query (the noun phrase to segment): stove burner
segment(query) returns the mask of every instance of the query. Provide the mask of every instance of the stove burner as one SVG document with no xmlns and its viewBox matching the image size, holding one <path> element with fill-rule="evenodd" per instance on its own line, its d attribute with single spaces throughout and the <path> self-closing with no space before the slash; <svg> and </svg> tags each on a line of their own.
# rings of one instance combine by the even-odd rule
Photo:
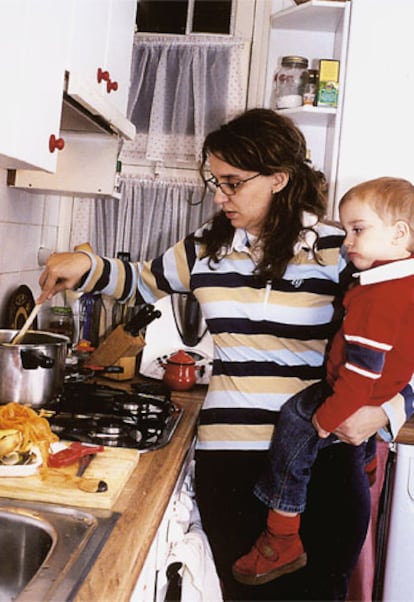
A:
<svg viewBox="0 0 414 602">
<path fill-rule="evenodd" d="M 139 385 L 133 385 L 131 392 L 93 383 L 65 383 L 63 394 L 60 398 L 48 404 L 47 409 L 53 410 L 54 414 L 49 420 L 52 429 L 61 439 L 74 440 L 109 446 L 126 447 L 147 451 L 158 449 L 169 442 L 182 415 L 182 410 L 171 402 L 169 392 L 160 383 Z"/>
</svg>

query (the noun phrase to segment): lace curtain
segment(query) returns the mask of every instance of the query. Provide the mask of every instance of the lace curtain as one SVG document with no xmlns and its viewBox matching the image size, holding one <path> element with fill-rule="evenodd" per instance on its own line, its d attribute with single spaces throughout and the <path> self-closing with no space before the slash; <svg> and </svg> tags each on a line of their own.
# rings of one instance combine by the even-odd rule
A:
<svg viewBox="0 0 414 602">
<path fill-rule="evenodd" d="M 121 199 L 95 199 L 93 209 L 93 225 L 89 237 L 95 252 L 114 258 L 119 251 L 129 251 L 132 261 L 156 258 L 158 254 L 198 227 L 211 216 L 214 210 L 211 194 L 202 201 L 204 188 L 197 180 L 178 181 L 172 180 L 159 181 L 146 178 L 121 177 Z"/>
<path fill-rule="evenodd" d="M 123 163 L 134 164 L 143 160 L 165 164 L 193 164 L 199 159 L 201 147 L 206 134 L 235 115 L 243 106 L 240 75 L 240 52 L 244 42 L 240 40 L 215 36 L 193 36 L 189 38 L 169 36 L 147 36 L 137 35 L 134 42 L 131 75 L 128 116 L 138 130 L 134 141 L 124 143 L 120 158 Z"/>
<path fill-rule="evenodd" d="M 196 172 L 189 180 L 187 176 L 178 177 L 178 173 L 191 173 L 199 158 L 203 141 L 207 133 L 243 109 L 240 79 L 240 58 L 244 42 L 233 38 L 214 36 L 192 36 L 188 38 L 169 36 L 147 36 L 137 35 L 134 43 L 128 115 L 138 130 L 134 141 L 123 143 L 120 158 L 124 166 L 129 165 L 139 171 L 140 164 L 151 162 L 154 167 L 154 176 L 121 176 L 121 199 L 75 199 L 71 247 L 88 240 L 97 254 L 115 256 L 120 251 L 129 251 L 132 260 L 153 258 L 204 222 L 215 211 L 210 197 L 200 203 L 204 189 Z M 174 179 L 156 175 L 158 165 L 187 167 L 174 170 Z"/>
</svg>

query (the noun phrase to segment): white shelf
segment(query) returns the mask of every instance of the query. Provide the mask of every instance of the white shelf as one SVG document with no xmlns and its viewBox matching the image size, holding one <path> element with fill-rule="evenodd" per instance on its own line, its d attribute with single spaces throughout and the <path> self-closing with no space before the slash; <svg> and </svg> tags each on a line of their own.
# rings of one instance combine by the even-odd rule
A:
<svg viewBox="0 0 414 602">
<path fill-rule="evenodd" d="M 335 118 L 337 112 L 337 108 L 333 107 L 319 107 L 308 105 L 302 105 L 304 106 L 290 109 L 278 109 L 277 112 L 288 116 L 295 120 L 298 124 L 305 125 L 325 126 L 333 119 Z"/>
<path fill-rule="evenodd" d="M 306 31 L 319 31 L 324 32 L 335 31 L 340 23 L 347 5 L 347 1 L 311 0 L 303 4 L 277 12 L 271 15 L 271 25 L 273 29 L 297 30 Z"/>
</svg>

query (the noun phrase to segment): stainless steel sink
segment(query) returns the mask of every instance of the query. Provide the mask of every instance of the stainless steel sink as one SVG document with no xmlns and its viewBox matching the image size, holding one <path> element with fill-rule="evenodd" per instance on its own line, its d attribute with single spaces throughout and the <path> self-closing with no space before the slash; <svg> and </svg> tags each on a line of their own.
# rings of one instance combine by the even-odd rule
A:
<svg viewBox="0 0 414 602">
<path fill-rule="evenodd" d="M 0 501 L 0 601 L 36 602 L 43 601 L 63 602 L 72 599 L 92 566 L 118 518 L 119 513 L 98 509 L 81 509 L 44 503 L 22 502 L 6 498 Z"/>
</svg>

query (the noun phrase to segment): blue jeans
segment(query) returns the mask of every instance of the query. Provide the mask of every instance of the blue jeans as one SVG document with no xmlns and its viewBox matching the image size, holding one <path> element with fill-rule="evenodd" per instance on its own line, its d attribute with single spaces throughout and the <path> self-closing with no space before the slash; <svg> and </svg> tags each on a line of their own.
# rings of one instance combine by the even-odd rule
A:
<svg viewBox="0 0 414 602">
<path fill-rule="evenodd" d="M 310 480 L 312 467 L 321 449 L 339 442 L 336 436 L 332 434 L 326 439 L 320 438 L 312 424 L 311 419 L 315 411 L 332 391 L 328 384 L 323 381 L 314 384 L 300 392 L 288 400 L 282 407 L 279 420 L 271 444 L 268 461 L 269 467 L 256 483 L 254 490 L 255 495 L 270 508 L 295 513 L 303 513 L 306 505 L 307 489 Z M 355 452 L 362 467 L 366 460 L 366 443 L 362 443 Z"/>
</svg>

